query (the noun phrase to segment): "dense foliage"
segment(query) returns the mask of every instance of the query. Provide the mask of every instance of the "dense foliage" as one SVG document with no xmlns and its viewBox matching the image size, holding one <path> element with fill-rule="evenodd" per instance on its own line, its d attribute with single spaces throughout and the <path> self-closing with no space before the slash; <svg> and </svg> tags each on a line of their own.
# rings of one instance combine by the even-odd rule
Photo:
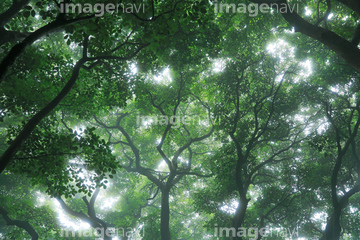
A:
<svg viewBox="0 0 360 240">
<path fill-rule="evenodd" d="M 353 0 L 253 0 L 246 1 L 178 0 L 106 1 L 82 0 L 2 0 L 0 11 L 0 239 L 94 239 L 98 237 L 105 240 L 140 239 L 182 240 L 187 239 L 313 239 L 332 240 L 360 238 L 360 136 L 359 132 L 360 122 L 360 2 Z"/>
</svg>

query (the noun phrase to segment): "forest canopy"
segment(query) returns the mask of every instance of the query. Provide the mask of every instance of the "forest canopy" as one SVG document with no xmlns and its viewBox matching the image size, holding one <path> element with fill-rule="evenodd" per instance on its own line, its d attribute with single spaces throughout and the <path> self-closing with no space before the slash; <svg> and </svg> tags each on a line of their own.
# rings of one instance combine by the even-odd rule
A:
<svg viewBox="0 0 360 240">
<path fill-rule="evenodd" d="M 269 239 L 320 240 L 360 239 L 360 92 L 360 2 L 355 0 L 133 0 L 101 2 L 94 0 L 2 0 L 0 7 L 0 239 L 79 239 L 128 240 Z"/>
</svg>

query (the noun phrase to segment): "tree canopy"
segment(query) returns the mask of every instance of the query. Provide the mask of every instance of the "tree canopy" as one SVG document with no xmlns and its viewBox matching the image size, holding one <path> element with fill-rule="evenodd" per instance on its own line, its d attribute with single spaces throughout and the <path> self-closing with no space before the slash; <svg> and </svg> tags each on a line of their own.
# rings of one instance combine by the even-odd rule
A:
<svg viewBox="0 0 360 240">
<path fill-rule="evenodd" d="M 313 239 L 332 240 L 360 238 L 360 136 L 359 132 L 360 120 L 360 3 L 356 0 L 223 0 L 137 0 L 100 2 L 93 0 L 2 0 L 0 11 L 0 239 L 61 239 L 148 240 L 233 239 Z"/>
</svg>

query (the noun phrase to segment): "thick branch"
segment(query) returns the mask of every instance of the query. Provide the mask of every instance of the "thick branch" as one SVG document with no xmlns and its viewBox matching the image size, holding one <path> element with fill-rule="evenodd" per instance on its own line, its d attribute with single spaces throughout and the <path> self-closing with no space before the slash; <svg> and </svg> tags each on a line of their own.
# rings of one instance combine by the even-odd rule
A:
<svg viewBox="0 0 360 240">
<path fill-rule="evenodd" d="M 22 41 L 32 33 L 24 32 L 12 31 L 8 31 L 3 28 L 2 30 L 0 27 L 0 46 L 8 42 L 15 42 Z"/>
<path fill-rule="evenodd" d="M 352 39 L 350 42 L 356 46 L 360 43 L 360 24 L 358 24 L 358 25 L 354 31 Z"/>
<path fill-rule="evenodd" d="M 30 0 L 24 0 L 20 1 L 13 1 L 13 3 L 10 8 L 1 14 L 0 15 L 0 27 L 5 27 L 3 26 L 7 23 L 21 11 L 24 7 L 30 3 Z"/>
<path fill-rule="evenodd" d="M 56 196 L 56 198 L 65 212 L 71 215 L 80 219 L 85 222 L 89 223 L 93 228 L 102 228 L 102 226 L 96 221 L 92 219 L 88 216 L 82 212 L 77 212 L 73 210 L 69 207 L 67 205 L 60 196 Z"/>
<path fill-rule="evenodd" d="M 0 207 L 0 213 L 3 217 L 6 222 L 7 225 L 13 225 L 21 228 L 28 232 L 29 235 L 31 236 L 32 240 L 38 240 L 39 238 L 39 237 L 37 233 L 28 221 L 13 220 L 8 217 L 8 213 L 7 212 L 4 208 Z"/>
<path fill-rule="evenodd" d="M 356 13 L 360 15 L 360 2 L 357 0 L 337 0 L 340 2 L 345 5 L 349 8 L 356 12 Z"/>
<path fill-rule="evenodd" d="M 355 45 L 331 31 L 317 26 L 310 23 L 305 20 L 299 15 L 288 5 L 286 0 L 282 0 L 278 1 L 274 0 L 270 1 L 264 0 L 251 0 L 251 2 L 262 4 L 262 3 L 273 4 L 286 4 L 287 9 L 281 13 L 283 17 L 290 25 L 294 27 L 296 32 L 300 32 L 320 42 L 321 42 L 332 50 L 345 60 L 352 67 L 360 73 L 360 51 Z M 355 3 L 355 1 L 345 0 L 342 3 L 346 2 L 355 9 L 358 9 L 358 5 L 360 5 L 360 3 Z"/>
<path fill-rule="evenodd" d="M 163 188 L 163 186 L 162 182 L 147 170 L 146 169 L 142 167 L 138 168 L 134 168 L 123 166 L 123 168 L 129 172 L 135 172 L 145 176 L 152 182 L 156 185 L 161 189 Z"/>
<path fill-rule="evenodd" d="M 0 84 L 3 81 L 10 67 L 22 53 L 25 49 L 37 40 L 41 38 L 43 36 L 58 28 L 75 23 L 88 20 L 94 18 L 93 14 L 92 16 L 88 16 L 69 20 L 59 19 L 55 20 L 55 21 L 48 24 L 34 32 L 27 37 L 20 43 L 16 44 L 10 51 L 0 64 Z"/>
<path fill-rule="evenodd" d="M 87 199 L 85 195 L 83 198 L 82 198 L 86 205 L 88 209 L 88 214 L 89 216 L 92 220 L 97 222 L 101 224 L 104 229 L 104 231 L 105 233 L 108 227 L 108 224 L 104 221 L 96 216 L 95 209 L 94 207 L 95 201 L 100 191 L 100 188 L 96 188 L 96 189 L 93 194 L 90 200 L 90 203 Z M 107 235 L 106 238 L 107 239 L 109 239 Z"/>
<path fill-rule="evenodd" d="M 138 148 L 137 148 L 132 140 L 131 136 L 126 132 L 124 128 L 120 126 L 120 123 L 123 118 L 129 115 L 129 113 L 124 113 L 126 114 L 122 114 L 117 118 L 116 125 L 114 126 L 108 126 L 97 118 L 98 117 L 94 116 L 95 121 L 101 126 L 106 129 L 117 129 L 123 134 L 126 139 L 127 142 L 121 140 L 116 142 L 122 144 L 126 145 L 130 147 L 135 157 L 135 160 L 136 164 L 135 168 L 131 167 L 133 160 L 133 159 L 124 152 L 124 155 L 128 158 L 130 162 L 129 166 L 123 166 L 123 168 L 129 172 L 136 172 L 145 176 L 152 182 L 158 186 L 160 188 L 162 188 L 162 184 L 160 180 L 155 177 L 148 169 L 142 167 L 140 161 L 140 152 Z"/>
<path fill-rule="evenodd" d="M 73 70 L 71 77 L 65 86 L 57 96 L 41 110 L 30 119 L 23 129 L 3 154 L 0 158 L 0 174 L 11 161 L 22 145 L 42 119 L 43 119 L 63 100 L 70 91 L 74 85 L 79 75 L 80 70 L 82 65 L 88 60 L 85 59 L 80 59 L 76 64 Z"/>
</svg>

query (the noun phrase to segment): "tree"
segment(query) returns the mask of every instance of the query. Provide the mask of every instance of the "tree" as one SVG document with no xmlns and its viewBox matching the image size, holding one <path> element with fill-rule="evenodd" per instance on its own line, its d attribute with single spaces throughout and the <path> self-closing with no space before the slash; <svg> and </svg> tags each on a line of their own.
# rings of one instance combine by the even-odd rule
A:
<svg viewBox="0 0 360 240">
<path fill-rule="evenodd" d="M 359 118 L 357 115 L 359 111 L 357 95 L 349 91 L 343 95 L 340 89 L 338 93 L 327 90 L 323 90 L 325 95 L 317 100 L 323 105 L 324 113 L 329 123 L 326 135 L 320 136 L 315 136 L 313 144 L 322 152 L 324 148 L 328 149 L 327 155 L 332 159 L 334 163 L 332 169 L 330 181 L 331 199 L 332 208 L 329 212 L 329 216 L 324 234 L 322 239 L 340 239 L 341 233 L 341 218 L 343 211 L 348 205 L 351 197 L 360 191 L 357 176 L 359 174 L 358 167 L 359 166 L 357 148 L 357 133 L 360 123 Z"/>
<path fill-rule="evenodd" d="M 165 1 L 151 0 L 142 1 L 145 12 L 59 12 L 63 4 L 86 4 L 79 0 L 67 1 L 5 0 L 0 10 L 0 121 L 0 168 L 1 238 L 66 239 L 62 231 L 73 231 L 55 218 L 59 212 L 76 225 L 86 221 L 90 226 L 74 234 L 80 239 L 92 238 L 80 234 L 84 230 L 103 233 L 123 228 L 126 233 L 117 236 L 122 239 L 200 239 L 225 238 L 222 228 L 236 239 L 279 239 L 278 229 L 285 230 L 279 236 L 331 239 L 358 239 L 359 205 L 358 137 L 359 119 L 358 93 L 359 88 L 358 37 L 358 4 L 354 1 L 279 1 L 251 0 L 244 5 L 248 11 L 265 3 L 271 4 L 272 10 L 267 13 L 239 13 L 239 3 L 196 0 Z M 273 234 L 253 236 L 248 230 L 255 228 Z M 143 232 L 145 236 L 134 236 L 135 230 Z M 222 6 L 229 6 L 226 11 L 218 11 Z M 100 4 L 92 0 L 88 4 Z M 138 0 L 128 4 L 140 4 Z"/>
<path fill-rule="evenodd" d="M 178 31 L 178 22 L 174 21 L 181 19 L 176 11 L 177 2 L 168 3 L 164 2 L 158 3 L 149 2 L 150 11 L 139 15 L 133 13 L 105 17 L 100 20 L 93 15 L 76 18 L 74 14 L 54 13 L 57 3 L 49 2 L 33 3 L 29 1 L 13 1 L 1 16 L 3 28 L 7 35 L 16 33 L 18 25 L 9 22 L 10 20 L 19 21 L 26 19 L 30 30 L 37 26 L 49 22 L 32 33 L 25 33 L 26 38 L 16 38 L 22 42 L 11 47 L 12 42 L 6 35 L 3 40 L 5 53 L 0 72 L 2 80 L 6 75 L 6 83 L 14 81 L 19 89 L 25 83 L 21 75 L 30 72 L 37 83 L 34 88 L 40 92 L 46 89 L 45 94 L 39 94 L 38 99 L 49 99 L 40 104 L 30 101 L 29 95 L 24 95 L 19 100 L 19 95 L 15 95 L 10 87 L 5 86 L 2 93 L 3 97 L 2 118 L 9 118 L 21 114 L 24 120 L 19 126 L 8 125 L 8 138 L 10 145 L 4 152 L 1 158 L 1 173 L 7 166 L 10 171 L 29 174 L 32 178 L 32 182 L 48 185 L 47 192 L 52 196 L 64 195 L 66 197 L 74 196 L 79 190 L 90 195 L 94 188 L 85 185 L 83 180 L 76 175 L 85 167 L 92 175 L 91 179 L 97 186 L 104 185 L 105 172 L 114 172 L 118 167 L 117 163 L 111 158 L 107 143 L 94 134 L 93 129 L 88 127 L 85 131 L 85 139 L 81 133 L 73 131 L 64 118 L 68 115 L 75 114 L 78 120 L 85 119 L 100 109 L 123 106 L 127 96 L 125 83 L 110 81 L 111 77 L 105 69 L 110 66 L 110 71 L 115 78 L 117 72 L 124 72 L 128 65 L 114 65 L 119 61 L 125 61 L 133 59 L 141 50 L 153 43 L 150 47 L 151 51 L 157 49 L 160 43 L 166 43 L 167 38 Z M 34 72 L 19 64 L 20 57 L 29 57 L 21 54 L 24 50 L 33 51 L 41 58 L 47 57 L 48 51 L 53 39 L 41 39 L 37 46 L 31 49 L 31 45 L 38 39 L 57 29 L 65 32 L 65 36 L 61 33 L 56 36 L 57 45 L 63 46 L 63 35 L 69 47 L 60 47 L 65 52 L 59 52 L 53 57 L 63 60 L 54 66 L 54 69 L 41 69 L 44 62 L 40 61 L 33 64 Z M 70 24 L 91 19 L 85 26 L 69 26 Z M 67 77 L 69 81 L 58 91 L 59 81 Z M 71 160 L 74 156 L 81 159 L 73 169 Z M 154 38 L 143 41 L 144 37 L 155 30 Z M 199 3 L 185 4 L 181 5 L 190 10 Z M 90 86 L 106 91 L 99 96 Z M 48 82 L 41 80 L 46 75 L 55 76 L 55 80 L 48 77 Z M 87 109 L 80 109 L 79 104 L 87 102 Z M 148 53 L 139 62 L 145 62 L 152 53 Z M 40 23 L 37 19 L 38 14 L 45 21 Z M 98 76 L 98 81 L 93 81 L 90 76 Z M 197 21 L 200 17 L 192 17 L 193 21 Z M 81 54 L 77 45 L 81 46 L 83 50 Z M 57 166 L 49 171 L 51 164 Z M 83 154 L 87 155 L 88 159 L 82 159 Z M 107 96 L 107 90 L 111 90 L 111 95 Z M 14 63 L 17 68 L 9 69 Z M 87 100 L 96 98 L 95 103 Z M 69 183 L 76 180 L 76 186 Z M 86 69 L 89 73 L 83 73 L 82 69 Z M 54 124 L 62 121 L 62 126 Z M 22 9 L 25 15 L 19 14 Z M 71 63 L 77 59 L 77 64 Z M 111 87 L 117 87 L 117 92 Z M 34 94 L 30 90 L 27 94 Z M 43 161 L 47 158 L 52 161 Z M 82 79 L 80 83 L 75 80 Z M 78 98 L 80 92 L 83 96 Z M 108 32 L 113 32 L 109 37 Z M 67 96 L 66 101 L 61 101 Z M 36 149 L 31 148 L 36 144 Z M 40 53 L 46 48 L 46 52 Z M 52 111 L 57 108 L 56 112 Z"/>
<path fill-rule="evenodd" d="M 128 110 L 114 112 L 116 118 L 112 120 L 102 120 L 95 117 L 95 121 L 98 126 L 104 128 L 108 134 L 110 142 L 118 145 L 115 149 L 122 152 L 121 157 L 127 159 L 122 164 L 125 169 L 130 172 L 135 172 L 145 176 L 154 184 L 154 199 L 160 191 L 161 193 L 161 239 L 170 239 L 170 204 L 169 200 L 171 190 L 186 176 L 192 176 L 205 177 L 210 174 L 203 168 L 199 157 L 195 157 L 194 152 L 204 152 L 201 143 L 206 142 L 214 130 L 209 113 L 203 103 L 189 94 L 190 87 L 193 83 L 189 80 L 192 72 L 181 71 L 180 73 L 174 73 L 174 78 L 168 86 L 157 86 L 149 83 L 144 86 L 138 86 L 137 91 L 147 91 L 139 96 L 139 102 L 134 106 L 142 108 L 141 115 L 131 116 L 136 114 L 135 110 L 133 106 L 128 106 Z M 198 128 L 194 127 L 195 121 L 203 119 L 209 123 Z M 159 158 L 166 163 L 166 170 L 158 169 Z M 151 125 L 152 122 L 155 125 L 153 130 L 145 125 Z M 200 119 L 191 119 L 196 114 Z M 146 133 L 146 128 L 149 128 L 150 133 Z M 157 112 L 160 115 L 152 115 Z"/>
<path fill-rule="evenodd" d="M 0 209 L 0 214 L 2 215 L 0 231 L 3 237 L 4 235 L 10 238 L 19 238 L 17 237 L 29 238 L 30 235 L 32 239 L 40 239 L 40 237 L 49 238 L 56 237 L 60 237 L 60 233 L 57 229 L 56 216 L 55 212 L 46 205 L 39 202 L 37 196 L 38 196 L 37 189 L 30 185 L 28 179 L 24 176 L 13 174 L 1 174 L 1 201 L 2 205 Z M 42 222 L 42 224 L 38 224 L 38 222 Z"/>
<path fill-rule="evenodd" d="M 283 69 L 270 58 L 260 54 L 250 59 L 243 59 L 239 56 L 225 64 L 224 71 L 214 77 L 215 82 L 220 91 L 216 113 L 221 117 L 221 136 L 223 144 L 222 151 L 218 152 L 216 157 L 218 159 L 213 167 L 218 174 L 215 181 L 211 186 L 215 184 L 218 188 L 208 190 L 214 194 L 218 203 L 212 208 L 207 207 L 211 205 L 206 201 L 213 201 L 213 198 L 203 198 L 203 190 L 198 196 L 198 207 L 209 213 L 216 210 L 221 211 L 221 202 L 226 201 L 230 202 L 235 199 L 238 203 L 235 212 L 231 217 L 232 225 L 236 230 L 242 227 L 244 223 L 247 209 L 251 200 L 250 196 L 251 188 L 266 189 L 266 183 L 271 184 L 288 164 L 295 156 L 298 146 L 305 138 L 303 132 L 308 126 L 310 119 L 306 119 L 303 123 L 298 122 L 295 115 L 301 103 L 299 96 L 301 92 L 292 81 L 290 76 L 298 71 L 293 65 Z M 273 185 L 273 191 L 278 187 L 283 188 L 287 187 L 278 182 Z M 280 169 L 272 170 L 277 164 L 281 165 Z M 290 195 L 296 195 L 290 185 Z M 237 237 L 235 232 L 234 239 L 242 239 L 241 235 Z"/>
<path fill-rule="evenodd" d="M 89 71 L 94 67 L 114 61 L 122 61 L 129 60 L 134 57 L 140 50 L 149 45 L 152 40 L 144 43 L 140 40 L 137 43 L 137 39 L 141 39 L 143 35 L 147 33 L 146 26 L 141 26 L 141 23 L 154 21 L 165 14 L 173 13 L 177 4 L 171 10 L 155 16 L 155 6 L 152 4 L 152 19 L 149 20 L 135 14 L 128 14 L 130 19 L 118 17 L 109 21 L 105 18 L 103 19 L 105 28 L 101 28 L 104 34 L 101 38 L 93 41 L 94 45 L 88 50 L 89 36 L 91 35 L 96 36 L 101 25 L 99 18 L 92 21 L 86 28 L 67 28 L 66 34 L 67 44 L 70 45 L 72 41 L 75 44 L 82 44 L 84 48 L 82 56 L 75 65 L 71 76 L 64 88 L 60 91 L 58 95 L 54 98 L 29 120 L 29 122 L 19 134 L 12 144 L 2 156 L 0 160 L 1 164 L 0 172 L 2 172 L 9 163 L 22 144 L 28 137 L 39 122 L 51 112 L 71 90 L 77 79 L 80 71 L 83 67 Z M 41 28 L 38 34 L 32 34 L 21 43 L 13 47 L 4 58 L 1 64 L 0 71 L 0 79 L 4 78 L 9 68 L 26 47 L 30 45 L 41 36 L 56 28 L 68 25 L 67 16 L 65 13 L 59 13 L 52 27 L 51 23 L 45 26 L 45 30 Z M 13 17 L 30 2 L 22 0 L 21 4 L 14 1 L 9 10 L 4 12 L 4 24 Z M 132 28 L 136 28 L 141 27 L 144 33 L 134 36 Z M 127 31 L 122 29 L 114 28 L 112 24 L 117 21 L 122 26 L 126 27 Z M 107 32 L 106 28 L 114 30 L 114 35 L 110 37 L 105 37 Z M 159 41 L 164 37 L 156 35 L 154 40 Z M 48 15 L 43 11 L 39 14 L 44 18 Z M 121 50 L 123 51 L 124 57 L 116 54 Z M 130 37 L 134 38 L 135 42 L 129 42 Z M 46 9 L 48 5 L 37 5 Z M 90 66 L 83 66 L 88 62 L 92 62 Z M 85 19 L 90 19 L 94 17 L 92 14 L 90 17 L 85 17 Z M 121 44 L 115 44 L 114 48 L 114 42 L 121 42 Z M 16 8 L 16 13 L 12 14 L 8 13 L 15 11 Z M 35 10 L 32 10 L 34 18 Z M 124 49 L 128 44 L 130 47 Z M 72 23 L 77 21 L 70 20 Z M 162 31 L 160 26 L 159 32 Z M 135 21 L 134 25 L 131 21 Z M 126 56 L 129 51 L 131 53 Z"/>
<path fill-rule="evenodd" d="M 266 4 L 281 12 L 281 14 L 285 21 L 293 28 L 295 32 L 299 32 L 313 39 L 322 43 L 341 57 L 351 66 L 357 71 L 360 71 L 359 60 L 359 52 L 358 45 L 360 42 L 360 27 L 356 26 L 356 21 L 360 12 L 360 4 L 355 0 L 340 0 L 333 2 L 328 0 L 324 3 L 321 1 L 313 2 L 309 1 L 303 2 L 298 1 L 296 4 L 300 4 L 305 7 L 306 6 L 312 9 L 316 14 L 312 14 L 310 19 L 308 21 L 306 16 L 298 14 L 286 0 L 273 1 L 263 0 L 252 0 L 250 1 L 259 4 Z M 343 32 L 344 28 L 341 27 L 340 16 L 344 14 L 353 16 L 346 22 L 347 31 Z M 336 26 L 331 26 L 329 19 L 331 14 L 335 14 L 339 16 L 338 20 L 333 24 Z M 282 11 L 278 8 L 284 7 L 287 9 Z M 351 30 L 353 33 L 351 36 Z"/>
</svg>

